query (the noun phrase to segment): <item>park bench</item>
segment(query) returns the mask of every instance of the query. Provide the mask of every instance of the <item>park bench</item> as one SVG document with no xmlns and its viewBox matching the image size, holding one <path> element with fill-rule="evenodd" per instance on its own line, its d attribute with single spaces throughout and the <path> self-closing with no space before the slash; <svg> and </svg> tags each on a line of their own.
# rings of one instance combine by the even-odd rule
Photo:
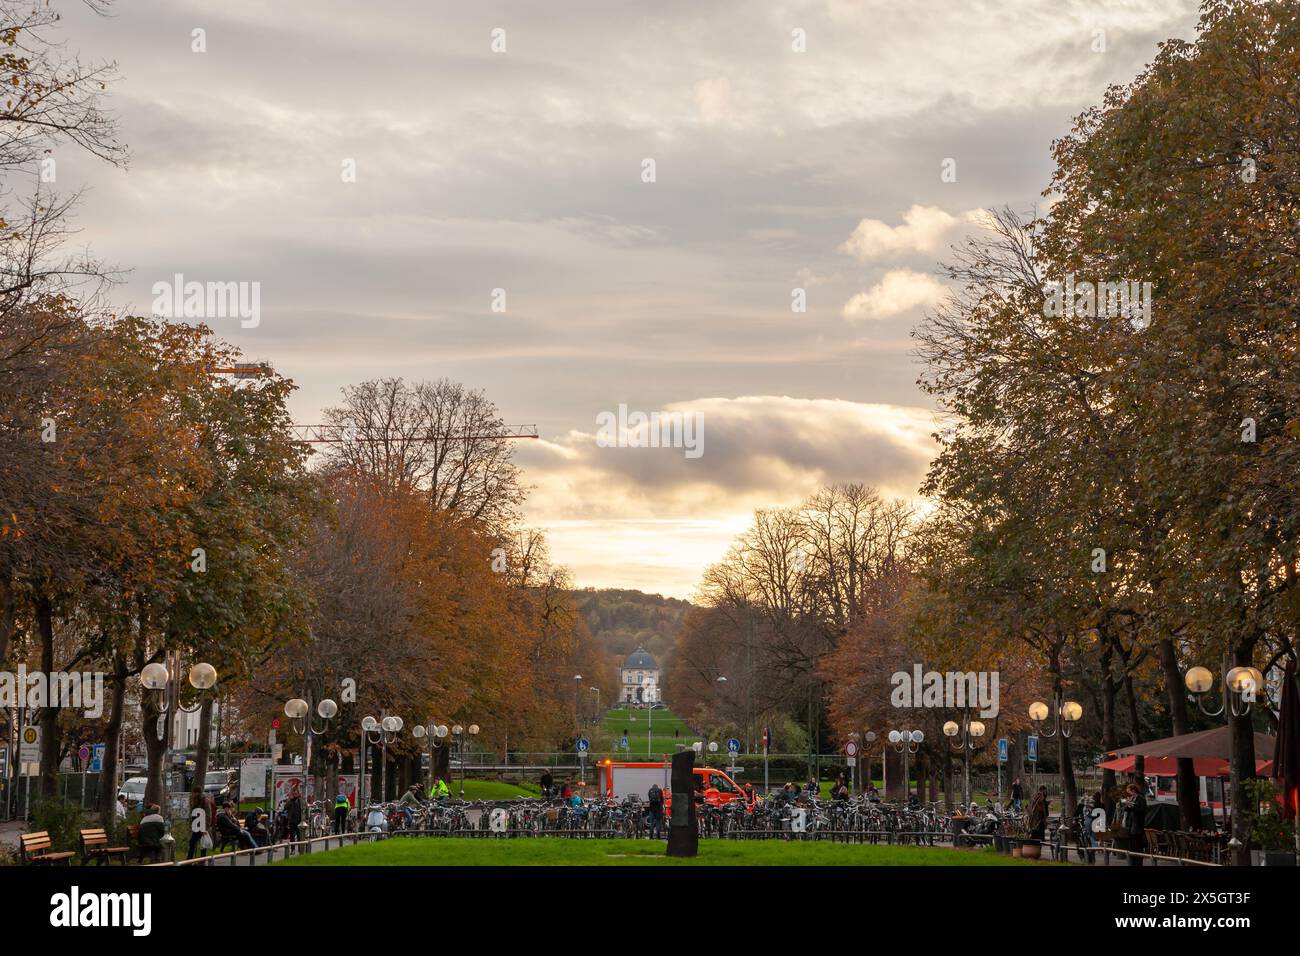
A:
<svg viewBox="0 0 1300 956">
<path fill-rule="evenodd" d="M 51 865 L 58 864 L 69 865 L 69 860 L 77 854 L 70 851 L 64 852 L 58 852 L 52 851 L 52 841 L 48 831 L 38 831 L 21 835 L 21 855 L 24 863 L 39 865 Z"/>
<path fill-rule="evenodd" d="M 125 865 L 129 850 L 129 846 L 109 846 L 109 838 L 104 828 L 88 828 L 80 830 L 80 837 L 82 866 L 93 859 L 99 864 L 103 864 L 117 858 Z"/>
</svg>

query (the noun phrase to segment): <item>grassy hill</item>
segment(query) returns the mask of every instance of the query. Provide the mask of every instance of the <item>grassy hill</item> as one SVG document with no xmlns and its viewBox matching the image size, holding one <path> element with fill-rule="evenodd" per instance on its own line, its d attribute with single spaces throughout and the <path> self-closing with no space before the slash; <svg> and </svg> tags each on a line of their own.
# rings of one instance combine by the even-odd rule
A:
<svg viewBox="0 0 1300 956">
<path fill-rule="evenodd" d="M 699 737 L 684 721 L 669 710 L 656 708 L 651 719 L 649 711 L 633 709 L 612 709 L 605 714 L 600 737 L 594 743 L 599 749 L 597 753 L 622 758 L 651 757 L 657 759 L 663 755 L 675 753 L 677 744 L 690 745 Z M 614 749 L 626 729 L 630 748 L 627 752 Z"/>
</svg>

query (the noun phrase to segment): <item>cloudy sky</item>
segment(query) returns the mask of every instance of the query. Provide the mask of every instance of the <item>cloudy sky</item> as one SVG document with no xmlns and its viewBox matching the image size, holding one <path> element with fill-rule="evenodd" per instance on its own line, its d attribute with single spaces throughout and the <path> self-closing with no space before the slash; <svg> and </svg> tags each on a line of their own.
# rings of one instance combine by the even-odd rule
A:
<svg viewBox="0 0 1300 956">
<path fill-rule="evenodd" d="M 754 507 L 792 504 L 830 480 L 859 480 L 912 496 L 933 452 L 934 413 L 919 390 L 909 331 L 943 290 L 934 266 L 990 205 L 1032 209 L 1050 178 L 1049 143 L 1111 83 L 1130 80 L 1167 36 L 1192 37 L 1197 13 L 1192 0 L 787 0 L 659 0 L 655 1 L 313 0 L 130 0 L 106 20 L 67 5 L 66 39 L 87 58 L 116 59 L 121 77 L 111 97 L 133 159 L 127 171 L 105 169 L 74 153 L 58 156 L 60 188 L 88 187 L 78 219 L 95 254 L 131 272 L 114 296 L 121 309 L 149 313 L 154 282 L 171 279 L 260 282 L 261 324 L 214 321 L 219 333 L 296 381 L 295 418 L 312 424 L 345 384 L 379 376 L 454 379 L 487 391 L 509 423 L 537 423 L 543 440 L 520 443 L 517 457 L 533 490 L 526 512 L 582 586 L 623 586 L 689 597 L 703 568 L 721 556 Z M 682 449 L 597 446 L 597 415 L 636 409 L 702 414 L 705 453 L 688 459 Z M 793 289 L 806 290 L 806 312 L 792 311 Z M 492 311 L 494 289 L 505 289 L 505 312 Z"/>
</svg>

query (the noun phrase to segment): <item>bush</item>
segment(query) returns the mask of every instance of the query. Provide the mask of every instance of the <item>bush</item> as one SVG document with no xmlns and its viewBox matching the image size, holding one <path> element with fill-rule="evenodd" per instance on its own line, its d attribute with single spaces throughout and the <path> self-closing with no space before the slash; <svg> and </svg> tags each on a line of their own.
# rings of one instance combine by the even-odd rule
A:
<svg viewBox="0 0 1300 956">
<path fill-rule="evenodd" d="M 1279 812 L 1278 791 L 1271 781 L 1265 779 L 1245 780 L 1244 785 L 1249 798 L 1249 806 L 1257 812 L 1246 811 L 1251 823 L 1250 835 L 1252 843 L 1260 849 L 1268 851 L 1295 851 L 1295 821 L 1284 821 Z M 1266 808 L 1260 813 L 1257 808 L 1263 804 Z"/>
<path fill-rule="evenodd" d="M 86 825 L 83 810 L 79 803 L 55 798 L 48 798 L 33 803 L 29 832 L 47 831 L 51 837 L 52 851 L 77 851 L 79 847 L 79 830 Z"/>
</svg>

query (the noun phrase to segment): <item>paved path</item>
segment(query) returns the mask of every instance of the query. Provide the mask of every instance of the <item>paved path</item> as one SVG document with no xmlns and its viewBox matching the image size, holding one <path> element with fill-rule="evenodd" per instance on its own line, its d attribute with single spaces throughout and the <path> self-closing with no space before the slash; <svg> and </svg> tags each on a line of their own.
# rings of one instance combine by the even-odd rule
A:
<svg viewBox="0 0 1300 956">
<path fill-rule="evenodd" d="M 16 850 L 20 845 L 20 836 L 25 830 L 25 821 L 18 820 L 0 823 L 0 846 L 7 846 Z"/>
</svg>

